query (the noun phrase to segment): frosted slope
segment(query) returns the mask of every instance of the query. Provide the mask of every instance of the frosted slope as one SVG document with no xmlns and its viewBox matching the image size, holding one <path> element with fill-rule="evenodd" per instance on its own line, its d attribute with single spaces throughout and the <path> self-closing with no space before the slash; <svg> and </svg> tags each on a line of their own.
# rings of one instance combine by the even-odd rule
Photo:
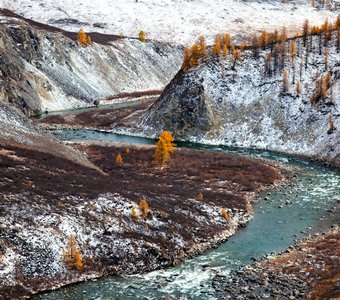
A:
<svg viewBox="0 0 340 300">
<path fill-rule="evenodd" d="M 319 10 L 311 6 L 311 1 L 303 0 L 285 3 L 277 0 L 267 1 L 260 1 L 214 0 L 194 0 L 190 1 L 168 0 L 117 0 L 113 1 L 97 0 L 81 0 L 77 1 L 69 0 L 58 1 L 50 0 L 0 0 L 0 6 L 14 11 L 32 19 L 74 31 L 78 30 L 81 25 L 88 31 L 99 31 L 105 33 L 112 33 L 130 36 L 136 36 L 141 29 L 145 30 L 150 38 L 157 39 L 162 41 L 182 43 L 186 44 L 191 43 L 200 35 L 211 37 L 218 33 L 228 32 L 234 35 L 248 35 L 264 29 L 280 28 L 283 24 L 294 32 L 300 28 L 303 22 L 307 18 L 315 24 L 323 22 L 326 18 L 333 19 L 340 11 L 340 0 L 333 0 L 331 4 L 333 10 L 325 9 Z"/>
</svg>

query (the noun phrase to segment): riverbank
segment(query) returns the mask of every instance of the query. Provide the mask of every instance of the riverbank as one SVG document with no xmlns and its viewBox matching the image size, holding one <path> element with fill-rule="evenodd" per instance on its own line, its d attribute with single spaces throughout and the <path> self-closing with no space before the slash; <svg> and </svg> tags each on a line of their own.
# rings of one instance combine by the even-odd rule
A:
<svg viewBox="0 0 340 300">
<path fill-rule="evenodd" d="M 338 226 L 334 226 L 325 232 L 307 236 L 296 245 L 277 255 L 271 256 L 252 265 L 244 267 L 240 270 L 232 272 L 228 278 L 221 276 L 216 276 L 213 282 L 214 287 L 217 292 L 219 299 L 230 299 L 235 295 L 239 295 L 238 299 L 268 299 L 271 297 L 276 297 L 280 299 L 338 299 L 340 292 L 339 286 L 340 274 L 339 268 L 340 264 L 340 231 Z"/>
<path fill-rule="evenodd" d="M 340 290 L 338 284 L 340 277 L 339 267 L 340 265 L 340 198 L 313 226 L 308 228 L 305 236 L 287 249 L 279 253 L 273 253 L 254 263 L 236 271 L 232 271 L 229 277 L 217 275 L 213 281 L 213 286 L 217 294 L 220 299 L 230 299 L 235 295 L 239 295 L 238 299 L 266 299 L 270 296 L 286 299 L 337 299 L 340 295 Z"/>
<path fill-rule="evenodd" d="M 57 115 L 45 115 L 44 118 L 38 119 L 32 119 L 37 123 L 47 129 L 60 129 L 65 128 L 88 129 L 108 131 L 115 127 L 134 128 L 139 119 L 154 102 L 157 98 L 153 97 L 146 98 L 146 97 L 138 102 L 134 102 L 133 105 L 115 108 L 107 108 L 99 107 L 94 110 L 83 111 L 79 110 L 65 114 L 62 113 Z"/>
<path fill-rule="evenodd" d="M 277 168 L 242 156 L 178 148 L 168 167 L 162 168 L 153 163 L 154 147 L 131 147 L 99 144 L 89 145 L 84 143 L 73 146 L 86 155 L 95 168 L 90 168 L 50 154 L 15 146 L 5 146 L 1 153 L 1 226 L 1 293 L 12 298 L 19 298 L 74 282 L 110 274 L 127 274 L 144 272 L 173 266 L 186 259 L 197 255 L 221 243 L 252 218 L 252 207 L 251 202 L 260 191 L 282 182 L 284 176 Z M 73 236 L 76 240 L 76 244 L 83 258 L 84 267 L 79 270 L 64 263 L 63 254 L 67 249 L 69 239 Z M 141 199 L 145 199 L 150 207 L 145 217 L 139 205 Z M 114 162 L 119 152 L 123 158 L 121 165 Z M 132 216 L 133 206 L 138 218 Z M 221 213 L 222 207 L 226 213 Z"/>
</svg>

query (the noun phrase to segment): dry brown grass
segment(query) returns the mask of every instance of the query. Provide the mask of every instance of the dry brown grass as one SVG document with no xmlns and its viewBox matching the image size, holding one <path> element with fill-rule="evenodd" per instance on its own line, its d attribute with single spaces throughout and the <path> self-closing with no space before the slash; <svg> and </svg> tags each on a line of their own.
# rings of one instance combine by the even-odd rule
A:
<svg viewBox="0 0 340 300">
<path fill-rule="evenodd" d="M 340 229 L 335 229 L 310 240 L 304 241 L 299 244 L 296 249 L 266 262 L 265 265 L 272 270 L 281 271 L 288 274 L 293 274 L 304 279 L 308 284 L 309 288 L 309 292 L 306 298 L 315 300 L 322 299 L 340 299 L 340 288 L 339 284 L 340 280 Z"/>
</svg>

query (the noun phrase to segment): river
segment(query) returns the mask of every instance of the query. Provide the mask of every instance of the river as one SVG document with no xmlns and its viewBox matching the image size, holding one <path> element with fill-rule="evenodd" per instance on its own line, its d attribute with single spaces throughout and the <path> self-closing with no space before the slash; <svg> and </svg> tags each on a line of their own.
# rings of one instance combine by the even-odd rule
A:
<svg viewBox="0 0 340 300">
<path fill-rule="evenodd" d="M 340 177 L 338 173 L 328 168 L 305 160 L 267 151 L 252 149 L 239 149 L 220 146 L 186 143 L 178 143 L 178 147 L 185 147 L 230 153 L 239 153 L 247 156 L 264 158 L 289 164 L 300 168 L 304 171 L 297 175 L 296 182 L 278 191 L 273 191 L 262 197 L 254 206 L 254 218 L 246 227 L 241 229 L 225 243 L 193 259 L 187 261 L 176 267 L 165 270 L 158 270 L 142 275 L 114 276 L 68 286 L 55 291 L 39 295 L 35 299 L 165 299 L 168 295 L 175 299 L 216 299 L 211 279 L 217 274 L 228 275 L 230 271 L 250 263 L 254 258 L 258 259 L 265 255 L 284 250 L 294 243 L 295 239 L 300 237 L 324 215 L 327 211 L 340 197 Z M 88 130 L 64 130 L 53 132 L 57 137 L 63 140 L 99 140 L 132 143 L 153 144 L 153 140 L 142 138 Z"/>
</svg>

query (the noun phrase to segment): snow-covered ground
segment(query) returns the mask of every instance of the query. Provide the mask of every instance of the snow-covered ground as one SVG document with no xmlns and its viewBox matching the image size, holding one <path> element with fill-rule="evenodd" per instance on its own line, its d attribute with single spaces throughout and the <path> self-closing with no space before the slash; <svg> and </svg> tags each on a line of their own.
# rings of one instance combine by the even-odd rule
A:
<svg viewBox="0 0 340 300">
<path fill-rule="evenodd" d="M 233 71 L 233 57 L 229 54 L 225 59 L 221 56 L 218 60 L 212 57 L 183 75 L 179 74 L 166 88 L 162 95 L 141 120 L 140 128 L 149 134 L 157 134 L 163 130 L 170 130 L 176 138 L 189 139 L 200 142 L 243 147 L 253 147 L 310 156 L 318 156 L 340 164 L 340 114 L 339 110 L 340 98 L 340 56 L 335 47 L 336 34 L 333 34 L 333 39 L 328 42 L 328 62 L 326 68 L 324 53 L 319 56 L 317 37 L 313 38 L 313 52 L 309 53 L 303 46 L 302 40 L 295 40 L 300 48 L 300 55 L 294 59 L 294 63 L 286 58 L 284 69 L 288 71 L 289 77 L 288 92 L 282 92 L 282 75 L 283 69 L 270 76 L 265 74 L 265 60 L 271 49 L 262 50 L 258 59 L 253 57 L 253 53 L 249 50 L 244 51 L 240 60 Z M 323 97 L 316 105 L 311 104 L 311 100 L 316 89 L 316 83 L 321 75 L 324 81 L 329 70 L 332 80 Z M 302 89 L 299 97 L 296 90 L 299 81 Z M 271 68 L 274 69 L 274 62 L 271 60 Z M 286 50 L 290 46 L 287 42 Z M 151 126 L 151 130 L 146 126 Z"/>
<path fill-rule="evenodd" d="M 150 38 L 170 42 L 189 44 L 193 43 L 198 36 L 202 35 L 212 37 L 217 34 L 230 32 L 233 36 L 246 36 L 264 29 L 271 31 L 284 25 L 294 32 L 301 29 L 303 22 L 307 18 L 314 24 L 320 24 L 328 17 L 331 21 L 340 11 L 340 0 L 330 0 L 330 6 L 321 9 L 313 8 L 310 0 L 285 1 L 277 0 L 266 1 L 212 0 L 118 0 L 113 1 L 97 0 L 81 0 L 77 1 L 69 0 L 58 1 L 50 0 L 0 0 L 0 7 L 7 8 L 28 18 L 73 31 L 78 31 L 82 25 L 86 31 L 96 31 L 113 34 L 121 34 L 135 37 L 142 28 Z"/>
</svg>

